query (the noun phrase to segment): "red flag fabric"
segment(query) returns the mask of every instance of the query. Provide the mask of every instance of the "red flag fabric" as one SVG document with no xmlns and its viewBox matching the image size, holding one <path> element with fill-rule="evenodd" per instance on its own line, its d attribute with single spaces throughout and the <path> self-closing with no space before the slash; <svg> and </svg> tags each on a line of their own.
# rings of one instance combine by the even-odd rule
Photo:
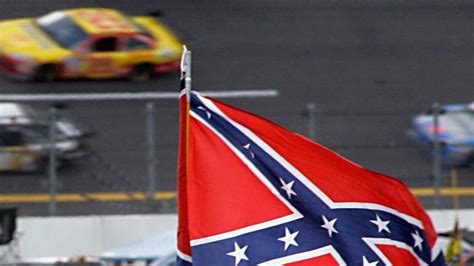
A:
<svg viewBox="0 0 474 266">
<path fill-rule="evenodd" d="M 186 119 L 185 96 L 181 100 L 181 119 L 178 185 L 179 200 L 178 265 L 396 265 L 444 265 L 444 260 L 436 244 L 437 237 L 431 221 L 417 200 L 403 183 L 395 179 L 363 168 L 316 143 L 258 116 L 192 92 L 190 99 L 189 121 Z"/>
</svg>

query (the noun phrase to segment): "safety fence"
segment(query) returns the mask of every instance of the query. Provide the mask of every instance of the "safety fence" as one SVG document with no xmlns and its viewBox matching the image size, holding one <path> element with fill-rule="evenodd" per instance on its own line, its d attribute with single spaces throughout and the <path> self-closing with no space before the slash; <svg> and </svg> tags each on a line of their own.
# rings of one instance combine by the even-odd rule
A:
<svg viewBox="0 0 474 266">
<path fill-rule="evenodd" d="M 0 95 L 0 167 L 2 171 L 0 201 L 12 205 L 18 203 L 41 203 L 48 202 L 48 211 L 50 215 L 57 215 L 57 202 L 91 202 L 95 206 L 88 207 L 93 214 L 97 204 L 105 202 L 112 208 L 120 209 L 119 213 L 156 212 L 156 200 L 162 200 L 166 203 L 174 198 L 177 149 L 178 123 L 177 92 L 140 92 L 136 93 L 105 93 Z M 202 94 L 218 98 L 253 98 L 278 96 L 277 90 L 265 91 L 207 91 Z M 142 204 L 120 204 L 129 200 L 142 201 Z M 40 208 L 33 214 L 40 214 L 46 210 Z M 62 210 L 60 214 L 69 214 Z"/>
<path fill-rule="evenodd" d="M 25 110 L 13 119 L 0 116 L 2 131 L 20 131 L 24 136 L 12 138 L 15 134 L 10 133 L 10 140 L 24 142 L 11 146 L 3 144 L 0 148 L 0 167 L 4 170 L 0 179 L 0 206 L 21 206 L 20 213 L 32 215 L 68 215 L 94 213 L 122 213 L 141 213 L 174 212 L 176 201 L 176 175 L 178 136 L 178 120 L 177 93 L 144 92 L 146 93 L 19 95 L 0 95 L 2 101 L 35 107 L 36 110 Z M 423 201 L 426 206 L 452 208 L 451 200 L 435 201 L 436 196 L 447 196 L 446 191 L 451 185 L 451 169 L 440 167 L 437 178 L 432 158 L 423 153 L 421 147 L 410 138 L 411 120 L 420 110 L 378 108 L 337 108 L 322 104 L 309 103 L 305 106 L 274 108 L 257 108 L 257 113 L 318 142 L 362 166 L 400 179 L 413 188 L 416 195 L 428 198 Z M 272 97 L 277 95 L 277 91 L 245 91 L 223 92 L 216 91 L 203 93 L 218 98 L 245 99 L 247 106 L 259 106 L 259 97 Z M 459 185 L 464 189 L 460 196 L 473 196 L 472 168 L 457 170 Z"/>
</svg>

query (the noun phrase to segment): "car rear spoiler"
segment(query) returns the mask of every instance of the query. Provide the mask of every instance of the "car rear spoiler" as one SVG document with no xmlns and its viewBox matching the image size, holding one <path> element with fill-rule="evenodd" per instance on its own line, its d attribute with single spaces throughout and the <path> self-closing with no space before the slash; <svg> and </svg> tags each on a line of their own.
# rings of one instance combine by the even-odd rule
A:
<svg viewBox="0 0 474 266">
<path fill-rule="evenodd" d="M 158 9 L 151 11 L 147 14 L 150 16 L 160 18 L 158 17 L 163 17 L 164 15 L 163 11 Z"/>
</svg>

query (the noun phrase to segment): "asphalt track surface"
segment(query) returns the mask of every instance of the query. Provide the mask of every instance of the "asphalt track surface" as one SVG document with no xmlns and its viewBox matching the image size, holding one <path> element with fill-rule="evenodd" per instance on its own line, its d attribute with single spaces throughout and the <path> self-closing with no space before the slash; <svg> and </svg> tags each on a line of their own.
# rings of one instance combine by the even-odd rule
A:
<svg viewBox="0 0 474 266">
<path fill-rule="evenodd" d="M 55 9 L 96 6 L 117 8 L 129 14 L 145 14 L 151 10 L 161 9 L 170 23 L 191 38 L 189 46 L 193 52 L 193 83 L 196 90 L 276 89 L 281 93 L 278 98 L 225 100 L 229 103 L 267 118 L 301 134 L 307 135 L 307 120 L 303 114 L 306 103 L 315 102 L 318 112 L 316 123 L 316 140 L 364 167 L 399 178 L 415 189 L 432 187 L 431 162 L 405 136 L 412 116 L 427 109 L 434 102 L 448 103 L 474 101 L 474 22 L 474 4 L 466 1 L 350 1 L 183 1 L 115 0 L 111 1 L 13 0 L 0 0 L 0 19 L 37 16 Z M 69 103 L 67 113 L 99 133 L 89 141 L 93 151 L 92 157 L 59 170 L 59 193 L 71 194 L 78 193 L 81 200 L 58 202 L 58 215 L 174 212 L 175 200 L 166 193 L 156 195 L 158 201 L 146 202 L 139 192 L 147 191 L 146 165 L 145 110 L 144 102 L 118 101 Z M 132 83 L 121 80 L 98 81 L 90 80 L 60 81 L 49 83 L 14 82 L 0 78 L 0 93 L 128 92 L 133 91 L 177 91 L 179 75 L 173 72 L 144 83 Z M 157 190 L 166 192 L 175 190 L 177 148 L 178 112 L 177 100 L 157 101 Z M 48 177 L 40 174 L 1 174 L 0 181 L 1 206 L 18 206 L 21 215 L 47 215 L 48 205 L 43 198 L 48 191 Z M 2 196 L 21 193 L 41 194 L 35 203 L 5 200 Z M 459 170 L 460 186 L 474 188 L 474 168 Z M 128 192 L 124 195 L 101 200 L 88 193 Z M 461 207 L 474 207 L 473 191 L 461 198 Z M 427 191 L 420 199 L 426 207 L 432 207 L 433 199 Z M 450 197 L 443 197 L 441 207 L 452 207 Z M 444 171 L 442 186 L 449 186 L 448 172 Z M 34 105 L 46 109 L 48 103 Z"/>
</svg>

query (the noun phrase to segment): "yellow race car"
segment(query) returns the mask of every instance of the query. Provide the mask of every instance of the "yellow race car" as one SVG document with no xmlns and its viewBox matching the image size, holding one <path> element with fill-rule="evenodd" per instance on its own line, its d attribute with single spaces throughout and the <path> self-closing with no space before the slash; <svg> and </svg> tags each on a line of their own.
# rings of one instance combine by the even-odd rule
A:
<svg viewBox="0 0 474 266">
<path fill-rule="evenodd" d="M 104 78 L 127 77 L 135 81 L 141 81 L 149 79 L 153 74 L 174 71 L 179 69 L 182 43 L 167 27 L 154 16 L 143 16 L 129 17 L 114 9 L 98 8 L 82 8 L 56 11 L 37 18 L 28 18 L 0 21 L 0 69 L 9 76 L 16 79 L 49 81 L 58 78 Z"/>
</svg>

